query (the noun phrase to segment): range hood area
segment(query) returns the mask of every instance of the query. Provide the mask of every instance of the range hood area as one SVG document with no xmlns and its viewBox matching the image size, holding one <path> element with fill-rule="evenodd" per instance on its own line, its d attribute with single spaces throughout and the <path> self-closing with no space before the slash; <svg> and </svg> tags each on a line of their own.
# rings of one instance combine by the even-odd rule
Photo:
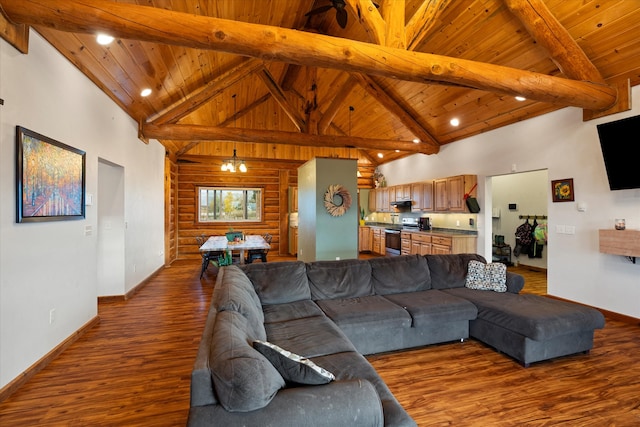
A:
<svg viewBox="0 0 640 427">
<path fill-rule="evenodd" d="M 393 206 L 399 208 L 411 208 L 412 204 L 412 201 L 410 200 L 404 200 L 400 201 L 394 201 L 390 202 L 391 206 Z"/>
</svg>

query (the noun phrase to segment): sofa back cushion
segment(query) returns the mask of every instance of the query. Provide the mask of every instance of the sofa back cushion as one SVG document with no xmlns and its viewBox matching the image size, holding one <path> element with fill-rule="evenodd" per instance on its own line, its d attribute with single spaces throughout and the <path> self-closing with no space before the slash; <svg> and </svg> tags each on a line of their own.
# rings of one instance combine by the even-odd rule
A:
<svg viewBox="0 0 640 427">
<path fill-rule="evenodd" d="M 424 257 L 416 254 L 393 257 L 383 257 L 370 259 L 369 262 L 372 268 L 372 283 L 376 294 L 381 295 L 427 290 L 431 288 L 431 278 L 427 261 Z"/>
<path fill-rule="evenodd" d="M 260 301 L 251 282 L 245 274 L 237 266 L 228 266 L 221 269 L 213 294 L 212 303 L 218 311 L 234 311 L 239 313 L 247 319 L 251 328 L 252 333 L 259 339 L 265 339 L 266 335 L 264 324 L 264 315 Z"/>
<path fill-rule="evenodd" d="M 435 289 L 445 289 L 465 287 L 468 265 L 469 261 L 474 260 L 486 263 L 486 261 L 481 255 L 475 254 L 455 254 L 451 255 L 424 255 L 428 263 L 431 277 L 431 286 Z"/>
<path fill-rule="evenodd" d="M 339 261 L 318 261 L 306 264 L 306 269 L 310 287 L 312 300 L 351 298 L 366 296 L 374 294 L 371 278 L 371 267 L 367 260 L 341 260 Z"/>
<path fill-rule="evenodd" d="M 304 262 L 300 261 L 288 261 L 286 262 L 277 262 L 246 264 L 241 267 L 253 285 L 263 305 L 278 304 L 310 299 L 311 295 Z"/>
<path fill-rule="evenodd" d="M 215 391 L 219 402 L 228 412 L 244 412 L 256 410 L 265 407 L 285 384 L 284 380 L 272 364 L 261 354 L 253 348 L 252 343 L 259 338 L 252 334 L 246 318 L 238 312 L 232 311 L 222 311 L 217 314 L 213 334 L 212 344 L 210 348 L 210 367 Z"/>
</svg>

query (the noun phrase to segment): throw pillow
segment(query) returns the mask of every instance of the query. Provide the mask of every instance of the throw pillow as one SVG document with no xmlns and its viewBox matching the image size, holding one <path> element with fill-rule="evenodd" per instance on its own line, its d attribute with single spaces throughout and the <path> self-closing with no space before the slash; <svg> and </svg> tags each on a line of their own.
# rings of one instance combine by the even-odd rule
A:
<svg viewBox="0 0 640 427">
<path fill-rule="evenodd" d="M 314 385 L 325 384 L 335 379 L 335 376 L 330 372 L 320 367 L 308 359 L 283 349 L 277 345 L 264 341 L 256 340 L 253 344 L 254 348 L 268 359 L 285 380 L 285 381 L 308 385 Z"/>
<path fill-rule="evenodd" d="M 468 265 L 468 269 L 465 286 L 470 289 L 485 290 L 492 290 L 498 292 L 507 292 L 506 279 L 506 265 L 501 263 L 488 263 L 486 264 L 475 260 L 471 260 Z"/>
</svg>

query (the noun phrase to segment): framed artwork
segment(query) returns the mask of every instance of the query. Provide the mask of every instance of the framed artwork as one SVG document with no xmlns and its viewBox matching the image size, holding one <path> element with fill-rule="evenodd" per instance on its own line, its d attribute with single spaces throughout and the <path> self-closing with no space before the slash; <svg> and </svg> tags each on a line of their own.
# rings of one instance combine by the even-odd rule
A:
<svg viewBox="0 0 640 427">
<path fill-rule="evenodd" d="M 85 152 L 74 148 L 24 128 L 17 125 L 16 130 L 16 149 L 17 157 L 16 170 L 17 196 L 16 223 L 80 219 L 85 218 Z"/>
<path fill-rule="evenodd" d="M 566 178 L 568 179 L 554 180 L 551 181 L 552 193 L 552 202 L 561 202 L 574 201 L 575 196 L 574 193 L 573 178 Z"/>
</svg>

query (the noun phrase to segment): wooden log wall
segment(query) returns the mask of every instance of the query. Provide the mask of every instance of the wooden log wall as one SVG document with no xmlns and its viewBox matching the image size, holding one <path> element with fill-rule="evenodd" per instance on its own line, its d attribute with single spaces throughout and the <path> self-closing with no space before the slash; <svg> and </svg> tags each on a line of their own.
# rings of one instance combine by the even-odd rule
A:
<svg viewBox="0 0 640 427">
<path fill-rule="evenodd" d="M 220 171 L 220 160 L 198 156 L 197 157 L 183 158 L 178 161 L 177 194 L 177 237 L 178 259 L 191 259 L 200 257 L 195 237 L 201 234 L 212 235 L 221 235 L 228 231 L 229 227 L 243 231 L 247 234 L 263 234 L 268 233 L 273 236 L 271 251 L 277 254 L 286 254 L 288 250 L 288 187 L 297 186 L 297 168 L 304 162 L 284 161 L 249 161 L 247 173 L 230 173 Z M 197 221 L 197 188 L 201 186 L 262 188 L 264 192 L 263 197 L 263 213 L 261 222 L 233 223 L 201 223 Z"/>
</svg>

